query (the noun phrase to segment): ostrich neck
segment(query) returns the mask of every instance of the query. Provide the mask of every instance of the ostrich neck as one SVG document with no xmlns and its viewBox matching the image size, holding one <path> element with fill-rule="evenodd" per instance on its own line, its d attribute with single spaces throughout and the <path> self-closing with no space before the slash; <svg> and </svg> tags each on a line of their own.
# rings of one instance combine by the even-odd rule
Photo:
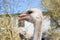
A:
<svg viewBox="0 0 60 40">
<path fill-rule="evenodd" d="M 33 40 L 41 40 L 42 33 L 41 30 L 42 21 L 35 21 L 34 26 L 34 36 Z"/>
</svg>

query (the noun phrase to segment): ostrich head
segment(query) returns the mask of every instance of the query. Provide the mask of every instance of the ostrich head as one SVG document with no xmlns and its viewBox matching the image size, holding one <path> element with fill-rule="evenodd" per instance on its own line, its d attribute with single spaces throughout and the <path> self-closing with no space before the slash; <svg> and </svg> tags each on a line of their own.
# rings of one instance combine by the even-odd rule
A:
<svg viewBox="0 0 60 40">
<path fill-rule="evenodd" d="M 20 22 L 22 20 L 26 20 L 32 22 L 41 20 L 42 16 L 42 14 L 40 10 L 36 8 L 32 8 L 28 10 L 24 13 L 18 16 L 20 17 Z"/>
<path fill-rule="evenodd" d="M 27 10 L 25 13 L 20 15 L 20 22 L 22 20 L 26 20 L 33 23 L 34 25 L 34 33 L 33 38 L 34 36 L 33 40 L 37 40 L 40 39 L 41 40 L 41 36 L 42 32 L 41 33 L 42 21 L 42 16 L 43 18 L 41 11 L 40 10 L 36 8 L 32 8 L 32 9 Z M 40 32 L 40 33 L 39 34 L 39 32 Z"/>
</svg>

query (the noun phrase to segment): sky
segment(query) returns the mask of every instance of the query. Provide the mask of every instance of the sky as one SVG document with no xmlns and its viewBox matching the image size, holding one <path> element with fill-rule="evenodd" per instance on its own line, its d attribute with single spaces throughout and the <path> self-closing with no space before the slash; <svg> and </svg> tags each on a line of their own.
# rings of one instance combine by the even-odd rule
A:
<svg viewBox="0 0 60 40">
<path fill-rule="evenodd" d="M 32 0 L 34 1 L 30 0 L 8 0 L 8 4 L 7 4 L 6 4 L 4 0 L 0 0 L 0 14 L 5 14 L 7 12 L 5 11 L 6 5 L 8 5 L 7 7 L 8 9 L 8 13 L 11 14 L 21 13 L 28 9 L 29 8 L 38 8 L 42 11 L 44 11 L 44 7 L 42 6 L 41 5 L 41 0 Z"/>
</svg>

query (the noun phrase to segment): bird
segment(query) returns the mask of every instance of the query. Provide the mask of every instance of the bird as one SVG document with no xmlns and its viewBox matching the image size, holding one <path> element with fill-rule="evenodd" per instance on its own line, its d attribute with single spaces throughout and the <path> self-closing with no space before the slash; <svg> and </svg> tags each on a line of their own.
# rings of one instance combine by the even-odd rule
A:
<svg viewBox="0 0 60 40">
<path fill-rule="evenodd" d="M 41 13 L 40 9 L 36 8 L 31 8 L 29 9 L 25 12 L 23 14 L 19 15 L 20 19 L 19 17 L 19 21 L 25 20 L 34 24 L 34 29 L 33 40 L 41 40 L 42 38 L 42 30 L 41 32 L 42 28 L 43 16 L 42 11 Z"/>
</svg>

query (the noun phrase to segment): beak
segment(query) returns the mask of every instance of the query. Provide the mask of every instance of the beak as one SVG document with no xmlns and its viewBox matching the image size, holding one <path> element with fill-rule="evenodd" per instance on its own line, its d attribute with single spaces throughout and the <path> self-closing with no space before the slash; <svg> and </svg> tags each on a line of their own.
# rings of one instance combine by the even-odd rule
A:
<svg viewBox="0 0 60 40">
<path fill-rule="evenodd" d="M 25 20 L 28 19 L 29 15 L 27 14 L 22 14 L 20 15 L 19 16 L 19 21 Z"/>
</svg>

